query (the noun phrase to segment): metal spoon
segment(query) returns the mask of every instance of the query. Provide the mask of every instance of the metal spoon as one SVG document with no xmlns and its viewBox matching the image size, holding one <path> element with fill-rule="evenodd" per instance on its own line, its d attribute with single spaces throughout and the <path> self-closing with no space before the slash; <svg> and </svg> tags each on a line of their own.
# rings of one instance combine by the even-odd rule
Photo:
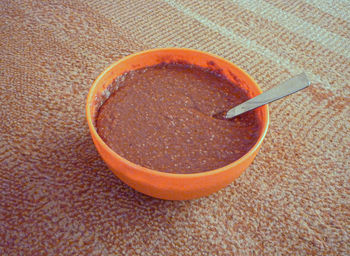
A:
<svg viewBox="0 0 350 256">
<path fill-rule="evenodd" d="M 265 92 L 238 105 L 231 109 L 227 111 L 222 111 L 213 115 L 213 117 L 220 119 L 229 119 L 259 107 L 287 96 L 305 88 L 311 84 L 310 83 L 305 73 L 300 74 L 295 76 L 287 80 Z"/>
</svg>

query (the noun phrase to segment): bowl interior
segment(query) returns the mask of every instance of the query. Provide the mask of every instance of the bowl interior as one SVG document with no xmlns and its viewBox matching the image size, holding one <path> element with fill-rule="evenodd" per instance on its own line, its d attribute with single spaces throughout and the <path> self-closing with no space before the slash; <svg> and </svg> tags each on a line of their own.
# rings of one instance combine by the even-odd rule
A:
<svg viewBox="0 0 350 256">
<path fill-rule="evenodd" d="M 210 69 L 223 75 L 228 79 L 236 84 L 240 85 L 247 93 L 249 97 L 253 97 L 261 93 L 261 89 L 259 87 L 250 76 L 238 67 L 230 62 L 220 57 L 207 53 L 195 50 L 176 48 L 168 48 L 164 49 L 158 49 L 150 50 L 130 55 L 118 61 L 107 68 L 95 81 L 89 92 L 86 109 L 88 122 L 90 130 L 94 138 L 98 140 L 98 144 L 108 148 L 112 151 L 102 140 L 97 133 L 94 124 L 95 117 L 100 106 L 109 95 L 107 88 L 113 81 L 117 77 L 129 71 L 162 63 L 183 63 L 195 65 Z M 267 106 L 266 105 L 255 110 L 257 114 L 258 118 L 261 123 L 261 128 L 258 141 L 246 155 L 256 150 L 261 143 L 266 133 L 269 119 Z M 236 162 L 240 160 L 239 158 Z"/>
</svg>

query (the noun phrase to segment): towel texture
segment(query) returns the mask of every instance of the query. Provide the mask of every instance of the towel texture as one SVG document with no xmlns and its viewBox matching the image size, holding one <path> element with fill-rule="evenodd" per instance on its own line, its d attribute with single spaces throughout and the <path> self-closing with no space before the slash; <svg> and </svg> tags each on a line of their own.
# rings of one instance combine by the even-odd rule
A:
<svg viewBox="0 0 350 256">
<path fill-rule="evenodd" d="M 275 0 L 229 1 L 142 0 L 124 1 L 107 0 L 83 1 L 56 1 L 2 0 L 0 4 L 0 255 L 350 255 L 350 249 L 350 46 L 350 1 L 297 0 L 293 1 Z M 266 90 L 293 75 L 305 71 L 313 84 L 307 89 L 270 105 L 271 125 L 260 152 L 251 166 L 232 184 L 211 196 L 191 201 L 163 201 L 140 194 L 124 184 L 110 172 L 97 153 L 90 137 L 85 116 L 85 99 L 93 80 L 110 64 L 124 56 L 145 49 L 170 46 L 194 48 L 220 55 L 235 63 L 245 70 Z"/>
</svg>

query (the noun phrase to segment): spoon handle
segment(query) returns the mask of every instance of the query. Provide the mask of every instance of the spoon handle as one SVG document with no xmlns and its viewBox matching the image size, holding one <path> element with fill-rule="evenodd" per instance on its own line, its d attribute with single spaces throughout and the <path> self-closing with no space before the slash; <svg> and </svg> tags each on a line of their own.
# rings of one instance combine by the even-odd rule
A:
<svg viewBox="0 0 350 256">
<path fill-rule="evenodd" d="M 300 74 L 295 76 L 287 80 L 265 92 L 229 110 L 226 114 L 225 118 L 229 119 L 251 110 L 252 110 L 261 106 L 277 100 L 294 93 L 307 87 L 311 84 L 310 83 L 305 73 Z"/>
</svg>

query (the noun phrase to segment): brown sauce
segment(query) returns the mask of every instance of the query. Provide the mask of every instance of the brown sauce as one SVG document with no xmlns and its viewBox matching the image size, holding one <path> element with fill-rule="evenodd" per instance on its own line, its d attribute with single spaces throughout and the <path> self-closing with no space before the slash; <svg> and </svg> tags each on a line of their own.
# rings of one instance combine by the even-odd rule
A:
<svg viewBox="0 0 350 256">
<path fill-rule="evenodd" d="M 162 64 L 129 72 L 116 79 L 113 85 L 118 87 L 99 109 L 96 120 L 97 132 L 110 148 L 123 157 L 132 162 L 155 170 L 172 173 L 194 173 L 212 170 L 230 164 L 248 152 L 257 141 L 261 127 L 255 111 L 248 112 L 229 121 L 216 119 L 212 115 L 222 110 L 227 110 L 248 99 L 246 92 L 238 86 L 219 75 L 206 69 L 182 64 Z"/>
</svg>

